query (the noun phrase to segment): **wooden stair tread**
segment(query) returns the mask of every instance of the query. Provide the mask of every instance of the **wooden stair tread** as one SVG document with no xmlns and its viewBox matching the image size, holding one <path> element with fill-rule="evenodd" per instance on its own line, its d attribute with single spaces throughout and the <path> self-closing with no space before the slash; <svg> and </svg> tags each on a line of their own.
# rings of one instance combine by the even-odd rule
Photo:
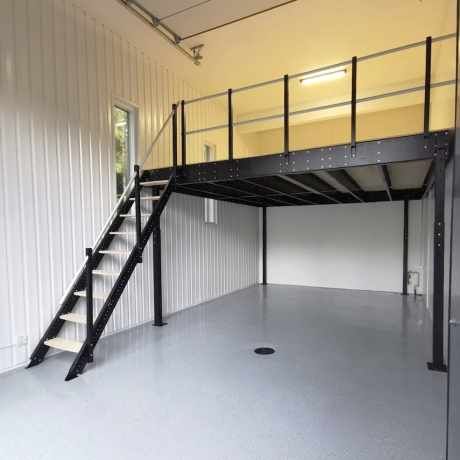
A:
<svg viewBox="0 0 460 460">
<path fill-rule="evenodd" d="M 86 299 L 86 291 L 82 290 L 84 291 L 76 291 L 75 290 L 74 295 L 80 297 L 85 297 Z M 93 299 L 104 300 L 105 300 L 106 297 L 100 294 L 94 294 L 93 292 Z"/>
<path fill-rule="evenodd" d="M 150 186 L 161 186 L 166 185 L 168 184 L 168 180 L 155 180 L 153 181 L 148 181 L 140 182 L 140 185 L 143 186 L 149 187 Z"/>
<path fill-rule="evenodd" d="M 109 255 L 127 255 L 131 254 L 127 251 L 108 250 L 107 250 L 102 250 L 98 251 L 100 254 Z"/>
<path fill-rule="evenodd" d="M 86 324 L 86 316 L 84 315 L 79 314 L 75 313 L 69 313 L 61 315 L 60 316 L 61 319 L 66 321 L 81 324 Z"/>
<path fill-rule="evenodd" d="M 127 218 L 134 218 L 137 216 L 134 214 L 120 214 L 120 217 Z M 150 214 L 141 214 L 141 218 L 146 217 L 150 217 Z"/>
<path fill-rule="evenodd" d="M 119 273 L 112 272 L 108 272 L 101 270 L 94 270 L 92 271 L 93 275 L 105 276 L 114 277 L 120 276 L 119 275 Z"/>
<path fill-rule="evenodd" d="M 157 201 L 161 198 L 160 197 L 159 195 L 155 196 L 141 196 L 140 199 L 142 201 Z M 130 198 L 130 201 L 135 201 L 135 198 Z"/>
<path fill-rule="evenodd" d="M 129 232 L 125 231 L 127 232 L 121 231 L 111 231 L 113 232 L 108 232 L 112 235 L 129 235 L 137 233 L 135 232 Z"/>
<path fill-rule="evenodd" d="M 58 349 L 75 353 L 79 352 L 83 344 L 82 342 L 56 337 L 56 338 L 45 340 L 44 344 L 50 347 Z"/>
</svg>

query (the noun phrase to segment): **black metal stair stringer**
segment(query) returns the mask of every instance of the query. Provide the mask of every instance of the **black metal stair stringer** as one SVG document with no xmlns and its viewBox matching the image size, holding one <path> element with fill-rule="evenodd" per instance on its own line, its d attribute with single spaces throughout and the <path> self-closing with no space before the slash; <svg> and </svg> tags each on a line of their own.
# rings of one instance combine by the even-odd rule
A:
<svg viewBox="0 0 460 460">
<path fill-rule="evenodd" d="M 75 378 L 82 373 L 86 365 L 90 359 L 90 350 L 94 350 L 132 274 L 148 241 L 155 228 L 160 224 L 160 217 L 164 209 L 175 186 L 175 177 L 173 174 L 170 179 L 152 213 L 142 231 L 140 242 L 140 247 L 135 246 L 131 252 L 120 274 L 114 284 L 94 324 L 94 330 L 92 338 L 92 344 L 85 341 L 70 368 L 65 380 L 67 381 Z"/>
<path fill-rule="evenodd" d="M 71 312 L 79 299 L 73 292 L 84 290 L 86 287 L 86 277 L 84 269 L 72 286 L 68 294 L 65 298 L 50 324 L 32 353 L 27 368 L 35 366 L 39 364 L 44 360 L 49 348 L 44 342 L 49 339 L 56 337 L 60 331 L 65 321 L 60 318 L 60 316 Z M 110 245 L 114 237 L 110 232 L 117 231 L 125 219 L 119 216 L 122 214 L 127 214 L 133 204 L 128 198 L 119 211 L 118 215 L 107 230 L 100 243 L 94 250 L 94 268 L 96 268 L 104 257 L 99 251 L 107 249 Z M 129 198 L 134 196 L 133 192 Z"/>
</svg>

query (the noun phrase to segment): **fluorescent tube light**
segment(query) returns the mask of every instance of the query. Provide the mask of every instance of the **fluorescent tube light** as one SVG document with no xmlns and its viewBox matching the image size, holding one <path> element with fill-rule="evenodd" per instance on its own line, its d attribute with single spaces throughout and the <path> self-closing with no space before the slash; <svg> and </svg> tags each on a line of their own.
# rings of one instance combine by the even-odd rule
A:
<svg viewBox="0 0 460 460">
<path fill-rule="evenodd" d="M 315 73 L 309 75 L 301 78 L 300 81 L 301 85 L 304 86 L 312 84 L 326 81 L 330 81 L 342 78 L 346 75 L 346 69 L 334 69 L 332 70 Z"/>
</svg>

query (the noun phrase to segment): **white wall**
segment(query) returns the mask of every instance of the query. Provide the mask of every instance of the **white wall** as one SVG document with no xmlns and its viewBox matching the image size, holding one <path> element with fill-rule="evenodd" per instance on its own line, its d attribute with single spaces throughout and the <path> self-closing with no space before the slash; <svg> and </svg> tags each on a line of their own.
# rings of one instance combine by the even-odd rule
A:
<svg viewBox="0 0 460 460">
<path fill-rule="evenodd" d="M 0 353 L 0 372 L 23 364 L 59 306 L 58 302 L 84 258 L 84 248 L 92 244 L 115 203 L 111 110 L 114 100 L 121 99 L 137 107 L 139 114 L 138 154 L 143 154 L 174 102 L 182 97 L 193 97 L 197 95 L 188 85 L 159 64 L 149 59 L 138 49 L 67 0 L 3 0 L 1 4 L 0 27 Z M 162 221 L 164 232 L 163 247 L 165 312 L 170 313 L 253 283 L 257 281 L 257 259 L 258 221 L 256 208 L 221 203 L 219 210 L 219 225 L 204 225 L 202 199 L 174 195 Z M 153 279 L 150 243 L 146 249 L 145 263 L 137 268 L 109 326 L 109 333 L 153 319 Z M 157 153 L 156 164 L 166 164 L 171 153 L 166 141 Z M 106 262 L 115 269 L 120 266 L 120 259 Z M 74 338 L 75 330 L 70 327 L 66 334 Z M 28 338 L 28 345 L 21 344 L 23 338 Z"/>
<path fill-rule="evenodd" d="M 267 275 L 269 283 L 287 284 L 351 289 L 402 292 L 403 202 L 381 203 L 267 208 L 268 243 L 267 256 L 268 260 Z M 415 231 L 419 220 L 420 204 L 412 202 L 410 208 L 410 235 L 409 270 L 413 269 L 422 263 L 416 254 L 418 250 L 418 238 Z"/>
</svg>

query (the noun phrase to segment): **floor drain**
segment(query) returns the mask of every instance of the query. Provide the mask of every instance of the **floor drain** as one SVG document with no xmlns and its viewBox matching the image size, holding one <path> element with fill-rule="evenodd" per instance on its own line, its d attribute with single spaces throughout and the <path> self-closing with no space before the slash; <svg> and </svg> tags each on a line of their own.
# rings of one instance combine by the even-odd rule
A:
<svg viewBox="0 0 460 460">
<path fill-rule="evenodd" d="M 273 348 L 267 347 L 259 347 L 261 348 L 257 348 L 253 351 L 257 354 L 263 355 L 267 355 L 275 353 L 275 351 Z"/>
</svg>

